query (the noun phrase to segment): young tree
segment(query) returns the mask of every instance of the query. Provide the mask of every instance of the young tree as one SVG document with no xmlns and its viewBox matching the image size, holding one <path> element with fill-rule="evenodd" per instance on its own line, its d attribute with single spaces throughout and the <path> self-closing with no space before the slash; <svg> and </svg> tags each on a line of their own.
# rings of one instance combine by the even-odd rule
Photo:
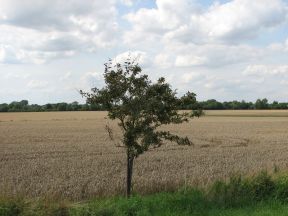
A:
<svg viewBox="0 0 288 216">
<path fill-rule="evenodd" d="M 89 92 L 79 91 L 87 99 L 87 103 L 100 105 L 108 111 L 108 117 L 113 120 L 119 120 L 118 124 L 122 130 L 123 138 L 121 146 L 125 148 L 127 157 L 127 186 L 126 194 L 128 198 L 131 193 L 131 189 L 133 165 L 134 159 L 151 148 L 156 148 L 161 146 L 165 139 L 174 142 L 180 145 L 190 145 L 193 143 L 186 137 L 180 137 L 169 132 L 158 128 L 164 124 L 179 124 L 183 122 L 187 122 L 192 117 L 201 115 L 201 111 L 197 110 L 191 113 L 178 111 L 181 102 L 176 96 L 176 91 L 173 91 L 170 86 L 162 76 L 156 83 L 152 83 L 149 79 L 147 75 L 141 73 L 141 67 L 134 61 L 128 59 L 123 65 L 119 64 L 113 64 L 111 60 L 105 64 L 105 68 L 104 77 L 106 86 L 102 89 L 94 88 Z M 196 95 L 192 93 L 187 93 L 185 99 L 185 104 L 188 104 L 190 99 L 192 104 L 196 103 Z M 111 130 L 107 125 L 106 128 L 110 134 Z"/>
</svg>

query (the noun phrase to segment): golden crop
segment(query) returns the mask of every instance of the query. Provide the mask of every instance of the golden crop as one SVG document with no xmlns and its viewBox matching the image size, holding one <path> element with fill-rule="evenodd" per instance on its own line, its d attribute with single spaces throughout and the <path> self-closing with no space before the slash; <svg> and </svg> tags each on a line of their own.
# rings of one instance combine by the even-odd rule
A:
<svg viewBox="0 0 288 216">
<path fill-rule="evenodd" d="M 124 194 L 126 169 L 126 160 L 123 148 L 116 147 L 121 138 L 117 123 L 105 120 L 106 112 L 46 112 L 44 113 L 0 113 L 0 195 L 13 195 L 29 197 L 52 197 L 79 200 L 93 197 Z M 210 111 L 203 117 L 181 125 L 165 126 L 172 132 L 188 137 L 194 142 L 194 146 L 178 146 L 170 143 L 160 148 L 148 152 L 136 159 L 133 177 L 133 189 L 139 193 L 148 193 L 165 190 L 172 190 L 184 185 L 195 185 L 204 186 L 217 179 L 227 179 L 232 173 L 239 172 L 250 175 L 264 169 L 272 170 L 276 167 L 282 169 L 288 169 L 288 111 Z M 111 141 L 105 129 L 106 123 L 114 129 L 115 140 Z"/>
</svg>

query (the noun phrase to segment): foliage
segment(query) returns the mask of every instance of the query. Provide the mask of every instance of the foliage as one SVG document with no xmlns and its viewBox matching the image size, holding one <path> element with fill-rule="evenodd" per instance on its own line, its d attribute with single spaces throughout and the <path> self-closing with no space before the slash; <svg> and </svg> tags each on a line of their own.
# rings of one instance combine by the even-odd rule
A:
<svg viewBox="0 0 288 216">
<path fill-rule="evenodd" d="M 245 110 L 258 109 L 256 110 L 265 109 L 288 109 L 288 103 L 280 103 L 276 101 L 272 102 L 274 103 L 269 104 L 267 99 L 265 98 L 263 99 L 256 99 L 258 100 L 254 103 L 250 102 L 243 101 L 245 100 L 239 101 L 235 101 L 237 100 L 231 101 L 220 102 L 218 101 L 213 99 L 205 101 L 199 103 L 200 107 L 205 110 Z"/>
<path fill-rule="evenodd" d="M 267 199 L 273 195 L 274 192 L 275 194 L 276 188 L 275 182 L 271 179 L 273 178 L 266 173 L 268 172 L 261 172 L 260 174 L 253 179 L 251 186 L 251 191 L 253 194 L 254 199 L 259 200 Z"/>
<path fill-rule="evenodd" d="M 103 107 L 108 111 L 108 117 L 113 120 L 117 119 L 119 122 L 118 124 L 122 131 L 123 136 L 122 145 L 125 148 L 127 156 L 127 196 L 130 196 L 133 164 L 134 159 L 151 148 L 157 148 L 161 146 L 165 140 L 175 142 L 180 145 L 190 145 L 193 143 L 186 137 L 182 137 L 163 130 L 158 129 L 161 125 L 174 124 L 179 124 L 187 121 L 195 116 L 199 117 L 201 114 L 201 110 L 195 110 L 190 113 L 186 112 L 178 112 L 179 104 L 196 104 L 196 94 L 189 92 L 182 97 L 182 101 L 177 98 L 175 90 L 174 92 L 162 76 L 156 83 L 152 83 L 147 74 L 142 74 L 142 68 L 130 58 L 123 65 L 119 64 L 114 65 L 111 60 L 105 64 L 105 68 L 104 77 L 106 86 L 101 89 L 93 88 L 91 92 L 80 92 L 87 100 L 87 104 L 98 104 Z M 111 135 L 111 129 L 106 125 L 109 134 Z"/>
<path fill-rule="evenodd" d="M 258 109 L 268 109 L 269 107 L 268 101 L 265 97 L 264 99 L 257 99 L 256 103 L 255 104 L 255 108 Z"/>
<path fill-rule="evenodd" d="M 39 112 L 60 111 L 96 111 L 103 110 L 103 108 L 99 105 L 95 104 L 91 105 L 85 104 L 80 104 L 77 102 L 67 103 L 61 102 L 63 103 L 57 103 L 53 104 L 49 103 L 44 105 L 33 104 L 29 105 L 28 100 L 23 100 L 19 102 L 15 101 L 8 104 L 6 103 L 0 104 L 0 112 Z M 23 104 L 23 101 L 27 102 Z"/>
</svg>

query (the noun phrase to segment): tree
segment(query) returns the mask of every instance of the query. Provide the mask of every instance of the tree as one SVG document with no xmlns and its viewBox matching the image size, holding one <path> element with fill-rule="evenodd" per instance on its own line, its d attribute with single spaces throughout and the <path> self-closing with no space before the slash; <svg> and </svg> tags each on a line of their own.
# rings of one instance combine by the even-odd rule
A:
<svg viewBox="0 0 288 216">
<path fill-rule="evenodd" d="M 53 110 L 53 105 L 49 103 L 47 104 L 45 104 L 43 108 L 45 112 L 46 111 L 50 111 Z"/>
<path fill-rule="evenodd" d="M 209 99 L 211 100 L 208 100 L 204 102 L 201 103 L 204 110 L 206 109 L 207 110 L 219 110 L 223 109 L 223 104 L 214 99 Z"/>
<path fill-rule="evenodd" d="M 71 104 L 69 104 L 71 108 L 72 111 L 76 111 L 79 110 L 80 105 L 79 104 L 77 101 L 72 102 Z"/>
<path fill-rule="evenodd" d="M 21 106 L 22 107 L 28 106 L 29 103 L 28 100 L 22 100 L 19 102 Z"/>
<path fill-rule="evenodd" d="M 264 99 L 257 99 L 256 103 L 255 104 L 255 108 L 258 109 L 268 109 L 269 107 L 268 101 L 265 97 Z"/>
<path fill-rule="evenodd" d="M 9 108 L 8 104 L 4 103 L 5 104 L 0 104 L 0 112 L 8 112 Z"/>
<path fill-rule="evenodd" d="M 60 111 L 67 111 L 67 103 L 58 103 L 57 106 L 57 110 Z"/>
<path fill-rule="evenodd" d="M 178 112 L 178 108 L 181 102 L 176 96 L 176 91 L 173 91 L 170 86 L 162 76 L 156 83 L 152 83 L 149 79 L 147 75 L 143 74 L 140 66 L 134 61 L 129 59 L 123 64 L 113 64 L 111 60 L 105 64 L 105 68 L 104 77 L 106 86 L 101 89 L 94 88 L 89 92 L 79 91 L 86 99 L 88 104 L 95 104 L 100 105 L 108 111 L 108 117 L 113 120 L 119 120 L 118 124 L 122 131 L 123 137 L 121 147 L 124 147 L 127 155 L 127 177 L 126 181 L 127 185 L 126 192 L 128 198 L 131 193 L 131 189 L 133 165 L 135 158 L 152 148 L 158 148 L 167 140 L 174 142 L 180 145 L 190 145 L 193 143 L 186 137 L 180 137 L 169 132 L 160 130 L 159 127 L 164 124 L 179 124 L 183 122 L 188 122 L 189 119 L 195 116 L 200 116 L 201 112 L 196 110 L 190 113 L 186 112 Z M 185 99 L 195 103 L 196 101 L 196 95 L 192 93 L 188 93 Z M 111 136 L 112 134 L 111 129 L 107 126 L 105 127 Z"/>
<path fill-rule="evenodd" d="M 180 101 L 179 107 L 178 108 L 185 110 L 194 110 L 195 113 L 197 109 L 199 111 L 200 111 L 199 115 L 200 115 L 204 114 L 202 113 L 202 109 L 200 109 L 200 105 L 197 101 L 196 98 L 196 94 L 192 92 L 189 92 L 189 90 L 186 94 L 181 97 L 179 101 Z"/>
<path fill-rule="evenodd" d="M 270 106 L 271 109 L 279 109 L 279 102 L 277 101 L 273 101 L 273 102 Z"/>
</svg>

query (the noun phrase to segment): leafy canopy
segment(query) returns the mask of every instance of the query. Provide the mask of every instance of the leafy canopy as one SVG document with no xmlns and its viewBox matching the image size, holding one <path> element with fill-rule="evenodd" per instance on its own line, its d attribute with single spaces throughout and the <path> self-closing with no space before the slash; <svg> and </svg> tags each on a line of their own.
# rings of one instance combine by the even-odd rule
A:
<svg viewBox="0 0 288 216">
<path fill-rule="evenodd" d="M 183 122 L 187 122 L 192 117 L 201 115 L 201 111 L 195 111 L 191 113 L 177 111 L 183 100 L 176 98 L 176 91 L 173 91 L 170 86 L 162 76 L 156 83 L 152 83 L 148 76 L 142 73 L 141 67 L 134 61 L 128 59 L 123 65 L 119 64 L 113 64 L 111 60 L 105 64 L 105 69 L 104 76 L 106 85 L 103 89 L 93 88 L 91 93 L 80 91 L 83 96 L 87 98 L 87 102 L 91 104 L 100 104 L 107 110 L 109 118 L 113 120 L 118 118 L 120 127 L 123 133 L 123 147 L 127 148 L 127 153 L 130 157 L 135 158 L 152 147 L 156 148 L 161 146 L 165 140 L 173 141 L 181 145 L 190 145 L 193 143 L 186 137 L 182 137 L 172 134 L 168 131 L 164 131 L 158 128 L 164 124 L 179 124 Z M 184 103 L 196 103 L 196 94 L 188 92 L 184 97 Z"/>
</svg>

